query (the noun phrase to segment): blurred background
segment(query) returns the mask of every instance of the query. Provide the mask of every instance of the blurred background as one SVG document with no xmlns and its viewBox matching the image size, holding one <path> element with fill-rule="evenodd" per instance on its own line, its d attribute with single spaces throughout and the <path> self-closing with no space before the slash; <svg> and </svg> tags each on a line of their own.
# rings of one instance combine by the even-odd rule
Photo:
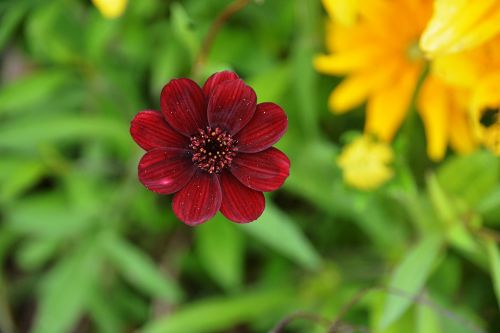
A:
<svg viewBox="0 0 500 333">
<path fill-rule="evenodd" d="M 150 193 L 137 180 L 137 162 L 143 153 L 129 136 L 129 122 L 140 109 L 159 109 L 160 90 L 171 78 L 192 76 L 192 65 L 211 24 L 230 0 L 152 0 L 130 1 L 116 19 L 87 0 L 0 0 L 0 333 L 131 332 L 151 333 L 266 332 L 298 310 L 312 315 L 296 319 L 278 332 L 326 332 L 336 318 L 343 322 L 330 332 L 373 332 L 464 333 L 500 331 L 500 316 L 494 286 L 500 296 L 500 208 L 499 159 L 482 148 L 464 157 L 449 153 L 440 163 L 427 159 L 423 125 L 416 113 L 410 114 L 392 145 L 394 174 L 388 183 L 368 192 L 346 185 L 336 161 L 342 147 L 363 132 L 364 107 L 342 115 L 332 115 L 327 108 L 328 95 L 341 78 L 322 76 L 313 69 L 313 57 L 324 50 L 325 12 L 319 0 L 271 0 L 252 2 L 228 20 L 219 31 L 201 74 L 201 82 L 216 70 L 233 69 L 256 91 L 259 102 L 272 101 L 282 106 L 289 116 L 289 130 L 277 146 L 291 158 L 291 175 L 282 189 L 268 195 L 266 210 L 258 221 L 244 226 L 231 223 L 221 215 L 194 229 L 177 220 L 171 210 L 171 198 Z M 388 287 L 370 289 L 354 302 L 353 297 L 363 289 L 380 286 Z M 314 314 L 331 322 L 310 317 Z"/>
</svg>

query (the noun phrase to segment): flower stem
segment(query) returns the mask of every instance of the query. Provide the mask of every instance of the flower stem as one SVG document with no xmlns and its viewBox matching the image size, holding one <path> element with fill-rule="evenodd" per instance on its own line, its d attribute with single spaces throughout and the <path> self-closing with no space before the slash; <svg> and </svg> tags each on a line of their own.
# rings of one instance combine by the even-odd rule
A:
<svg viewBox="0 0 500 333">
<path fill-rule="evenodd" d="M 205 64 L 216 37 L 219 31 L 224 24 L 226 22 L 235 14 L 242 9 L 252 1 L 250 0 L 234 0 L 219 14 L 210 27 L 204 39 L 203 39 L 201 47 L 193 65 L 192 76 L 195 80 L 199 79 L 202 72 L 203 67 Z"/>
</svg>

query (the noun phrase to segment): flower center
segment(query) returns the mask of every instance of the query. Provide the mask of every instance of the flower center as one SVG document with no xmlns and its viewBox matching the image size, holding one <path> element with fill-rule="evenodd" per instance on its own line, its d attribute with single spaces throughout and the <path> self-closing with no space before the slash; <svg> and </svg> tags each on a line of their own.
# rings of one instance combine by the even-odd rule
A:
<svg viewBox="0 0 500 333">
<path fill-rule="evenodd" d="M 214 129 L 208 126 L 205 130 L 201 129 L 198 129 L 198 134 L 191 137 L 191 142 L 189 146 L 193 152 L 192 161 L 201 169 L 211 173 L 220 173 L 225 167 L 229 167 L 238 150 L 236 146 L 237 142 L 231 135 L 217 127 Z"/>
<path fill-rule="evenodd" d="M 417 41 L 411 41 L 413 42 L 409 43 L 406 49 L 406 55 L 409 60 L 414 62 L 415 61 L 420 61 L 420 60 L 424 59 L 424 54 L 422 51 L 419 46 L 419 42 Z"/>
<path fill-rule="evenodd" d="M 480 120 L 480 124 L 486 128 L 490 127 L 496 123 L 499 119 L 500 108 L 496 108 L 486 107 L 488 108 L 483 109 L 481 113 Z"/>
</svg>

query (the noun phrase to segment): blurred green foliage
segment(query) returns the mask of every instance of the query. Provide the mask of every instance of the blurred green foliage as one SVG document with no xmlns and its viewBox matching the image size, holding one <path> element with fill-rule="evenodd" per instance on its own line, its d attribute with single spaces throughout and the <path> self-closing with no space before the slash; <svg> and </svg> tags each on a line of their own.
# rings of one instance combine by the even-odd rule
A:
<svg viewBox="0 0 500 333">
<path fill-rule="evenodd" d="M 278 145 L 292 160 L 291 176 L 282 190 L 267 196 L 267 209 L 259 221 L 248 225 L 234 225 L 219 215 L 207 224 L 191 229 L 174 218 L 167 199 L 145 190 L 136 178 L 136 166 L 141 153 L 128 134 L 129 121 L 140 109 L 159 109 L 159 91 L 171 78 L 190 76 L 192 65 L 207 29 L 229 0 L 131 1 L 124 16 L 115 20 L 104 19 L 88 0 L 1 0 L 0 9 L 1 88 L 0 95 L 0 331 L 4 333 L 125 332 L 160 333 L 267 332 L 284 317 L 299 310 L 334 319 L 357 291 L 366 287 L 389 286 L 369 292 L 344 315 L 342 321 L 380 332 L 462 333 L 500 330 L 499 306 L 494 294 L 500 301 L 500 205 L 499 160 L 483 150 L 465 157 L 450 156 L 438 166 L 425 158 L 423 129 L 417 118 L 410 119 L 396 140 L 395 179 L 376 192 L 359 192 L 345 186 L 335 162 L 340 143 L 361 127 L 362 111 L 334 117 L 326 109 L 327 96 L 336 80 L 316 75 L 311 64 L 312 56 L 322 48 L 323 14 L 319 0 L 269 0 L 251 4 L 228 21 L 218 35 L 203 73 L 204 78 L 217 70 L 229 68 L 238 72 L 255 90 L 260 101 L 273 101 L 283 106 L 289 117 L 289 132 Z M 311 321 L 295 321 L 286 332 L 326 332 L 326 328 Z M 434 306 L 414 298 L 418 295 L 432 299 Z"/>
</svg>

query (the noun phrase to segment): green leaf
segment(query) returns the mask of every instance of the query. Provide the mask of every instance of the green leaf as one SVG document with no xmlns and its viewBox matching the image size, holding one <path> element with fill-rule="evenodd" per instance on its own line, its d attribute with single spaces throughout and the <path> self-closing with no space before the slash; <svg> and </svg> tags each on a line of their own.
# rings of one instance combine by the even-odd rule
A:
<svg viewBox="0 0 500 333">
<path fill-rule="evenodd" d="M 486 221 L 496 225 L 500 226 L 500 219 L 497 218 L 500 216 L 500 186 L 498 186 L 480 201 L 477 207 L 477 211 Z"/>
<path fill-rule="evenodd" d="M 452 158 L 438 170 L 437 176 L 440 184 L 450 193 L 462 198 L 471 205 L 474 206 L 490 192 L 496 186 L 499 176 L 499 159 L 489 152 L 483 151 L 478 151 L 474 153 L 464 156 L 457 156 Z"/>
<path fill-rule="evenodd" d="M 0 51 L 3 50 L 9 39 L 22 19 L 26 12 L 28 7 L 23 3 L 11 7 L 6 13 L 2 15 L 2 20 L 0 26 Z"/>
<path fill-rule="evenodd" d="M 389 327 L 382 329 L 379 328 L 380 320 L 383 316 L 386 297 L 385 293 L 379 292 L 381 293 L 374 293 L 366 297 L 370 300 L 371 308 L 370 314 L 371 320 L 371 332 L 384 333 L 391 333 L 416 332 L 415 328 L 414 311 L 408 311 L 402 315 L 397 322 L 392 323 Z"/>
<path fill-rule="evenodd" d="M 5 158 L 0 165 L 0 200 L 4 201 L 8 201 L 13 199 L 25 190 L 28 189 L 35 184 L 46 174 L 46 167 L 37 161 L 14 158 L 9 159 L 6 155 Z"/>
<path fill-rule="evenodd" d="M 312 65 L 312 60 L 317 51 L 314 45 L 311 41 L 317 39 L 316 21 L 317 14 L 320 9 L 319 3 L 307 1 L 296 1 L 297 11 L 296 34 L 299 36 L 295 40 L 292 50 L 293 54 L 292 59 L 294 78 L 292 78 L 294 93 L 298 107 L 300 111 L 297 115 L 301 129 L 310 137 L 316 138 L 318 133 L 318 111 L 321 107 L 318 107 L 317 92 L 318 86 L 317 84 L 318 74 L 314 69 Z"/>
<path fill-rule="evenodd" d="M 50 271 L 43 281 L 43 285 L 40 299 L 39 308 L 34 326 L 33 333 L 63 333 L 71 331 L 71 328 L 86 309 L 88 297 L 94 288 L 100 262 L 95 246 L 92 242 L 88 241 L 84 245 L 73 253 L 67 254 L 64 260 Z"/>
<path fill-rule="evenodd" d="M 118 315 L 115 307 L 110 306 L 108 296 L 101 294 L 96 290 L 89 298 L 88 303 L 89 313 L 92 318 L 95 322 L 101 333 L 114 333 L 123 331 L 123 326 L 121 321 Z"/>
<path fill-rule="evenodd" d="M 423 304 L 419 304 L 415 306 L 416 326 L 416 333 L 439 333 L 443 332 L 440 323 L 440 316 L 436 311 L 436 310 L 429 307 Z"/>
<path fill-rule="evenodd" d="M 187 51 L 182 52 L 180 42 L 174 38 L 170 38 L 172 34 L 168 27 L 163 27 L 165 31 L 162 31 L 162 35 L 169 40 L 169 43 L 162 43 L 154 55 L 152 68 L 154 69 L 151 74 L 151 86 L 155 96 L 170 79 L 178 76 L 182 73 L 182 69 L 189 68 L 190 64 L 188 60 Z"/>
<path fill-rule="evenodd" d="M 53 99 L 60 92 L 62 88 L 72 85 L 75 81 L 70 72 L 58 70 L 46 70 L 29 75 L 15 81 L 0 90 L 0 114 L 9 113 L 19 113 L 34 107 L 42 103 L 42 101 Z"/>
<path fill-rule="evenodd" d="M 431 174 L 428 178 L 428 191 L 429 197 L 438 218 L 436 219 L 428 219 L 428 228 L 436 229 L 441 225 L 441 232 L 445 234 L 448 242 L 474 260 L 481 260 L 482 255 L 478 244 L 459 216 L 460 212 L 456 204 L 447 194 L 440 185 L 435 176 Z M 434 221 L 439 222 L 432 225 Z"/>
<path fill-rule="evenodd" d="M 247 80 L 249 85 L 254 89 L 258 98 L 259 102 L 276 101 L 280 99 L 284 94 L 290 81 L 291 72 L 290 67 L 287 63 L 283 65 L 279 65 L 264 72 L 259 72 L 259 75 L 253 77 Z"/>
<path fill-rule="evenodd" d="M 92 226 L 94 224 L 88 222 L 88 216 L 79 214 L 75 214 L 71 207 L 68 207 L 68 202 L 66 201 L 62 192 L 45 192 L 47 193 L 30 197 L 22 201 L 11 205 L 7 211 L 6 226 L 10 230 L 27 235 L 32 235 L 42 237 L 65 239 L 71 236 L 77 235 Z"/>
<path fill-rule="evenodd" d="M 457 217 L 458 213 L 457 209 L 453 203 L 442 188 L 436 177 L 432 174 L 430 174 L 427 179 L 428 191 L 429 197 L 434 208 L 439 218 L 438 220 L 445 226 L 455 225 L 462 222 Z"/>
<path fill-rule="evenodd" d="M 88 58 L 97 63 L 101 63 L 104 61 L 108 60 L 107 53 L 109 51 L 107 48 L 113 37 L 115 36 L 119 26 L 118 22 L 114 20 L 103 20 L 100 14 L 94 12 L 94 15 L 90 16 L 86 25 L 85 47 Z"/>
<path fill-rule="evenodd" d="M 25 26 L 25 39 L 28 45 L 32 57 L 39 58 L 60 63 L 73 64 L 81 62 L 84 52 L 85 43 L 82 42 L 82 38 L 85 34 L 85 24 L 82 24 L 81 11 L 81 6 L 78 2 L 56 1 L 52 1 L 36 7 L 36 10 L 31 11 Z"/>
<path fill-rule="evenodd" d="M 182 296 L 181 291 L 176 282 L 160 272 L 156 265 L 147 254 L 143 252 L 138 248 L 111 232 L 108 232 L 101 235 L 101 243 L 106 252 L 108 258 L 118 271 L 133 285 L 154 298 L 161 298 L 170 302 L 178 302 Z"/>
<path fill-rule="evenodd" d="M 311 202 L 325 211 L 331 213 L 345 208 L 350 202 L 343 202 L 343 197 L 336 194 L 335 190 L 340 186 L 336 185 L 342 180 L 334 173 L 335 167 L 334 162 L 337 156 L 337 147 L 324 141 L 318 140 L 309 141 L 301 139 L 298 135 L 294 136 L 287 135 L 284 139 L 287 144 L 284 148 L 293 163 L 292 167 L 293 171 L 285 184 L 286 188 L 291 190 L 298 195 L 306 198 Z"/>
<path fill-rule="evenodd" d="M 102 184 L 100 182 L 91 172 L 84 172 L 76 170 L 72 170 L 64 174 L 63 180 L 65 187 L 65 193 L 67 201 L 79 216 L 85 215 L 90 216 L 99 216 L 105 208 L 103 202 L 110 200 L 110 194 L 108 189 L 101 189 Z"/>
<path fill-rule="evenodd" d="M 289 216 L 282 212 L 268 201 L 266 209 L 257 222 L 237 226 L 261 241 L 276 251 L 287 257 L 303 267 L 312 270 L 318 269 L 321 263 L 321 258 L 312 245 Z"/>
<path fill-rule="evenodd" d="M 249 322 L 263 316 L 269 316 L 271 311 L 278 311 L 288 306 L 294 300 L 286 289 L 277 288 L 273 290 L 257 291 L 226 298 L 217 298 L 207 299 L 191 303 L 178 311 L 163 318 L 161 318 L 147 325 L 140 333 L 198 333 L 221 332 L 230 327 L 243 322 Z"/>
<path fill-rule="evenodd" d="M 192 59 L 194 59 L 198 50 L 198 40 L 192 28 L 192 23 L 187 14 L 185 10 L 180 3 L 174 2 L 171 6 L 171 17 L 172 29 L 178 40 L 178 41 L 182 42 L 188 51 Z"/>
<path fill-rule="evenodd" d="M 16 255 L 16 259 L 20 266 L 27 271 L 42 267 L 56 252 L 59 242 L 53 239 L 47 239 L 43 238 L 41 239 L 33 239 L 28 241 L 17 251 Z"/>
<path fill-rule="evenodd" d="M 437 260 L 443 241 L 441 236 L 436 234 L 431 234 L 418 243 L 406 256 L 394 272 L 389 283 L 389 287 L 394 289 L 401 290 L 411 295 L 416 295 L 424 285 L 432 270 Z M 386 328 L 399 318 L 411 304 L 411 300 L 407 298 L 403 298 L 396 295 L 389 294 L 386 301 L 384 310 L 380 324 L 380 328 Z"/>
<path fill-rule="evenodd" d="M 40 119 L 27 119 L 5 122 L 0 127 L 0 148 L 12 149 L 31 148 L 35 145 L 42 143 L 75 141 L 84 140 L 92 140 L 96 138 L 100 138 L 109 140 L 118 146 L 123 148 L 127 147 L 130 142 L 128 124 L 116 120 L 111 118 L 83 116 L 66 116 L 48 117 L 44 117 Z"/>
<path fill-rule="evenodd" d="M 493 285 L 496 296 L 500 310 L 500 252 L 496 243 L 492 240 L 488 240 L 486 244 L 490 267 L 491 275 L 493 281 Z"/>
<path fill-rule="evenodd" d="M 228 290 L 234 290 L 241 286 L 242 278 L 244 253 L 243 242 L 243 238 L 239 230 L 231 223 L 225 219 L 219 214 L 209 223 L 201 225 L 196 228 L 197 236 L 197 252 L 205 269 L 219 285 Z"/>
</svg>

